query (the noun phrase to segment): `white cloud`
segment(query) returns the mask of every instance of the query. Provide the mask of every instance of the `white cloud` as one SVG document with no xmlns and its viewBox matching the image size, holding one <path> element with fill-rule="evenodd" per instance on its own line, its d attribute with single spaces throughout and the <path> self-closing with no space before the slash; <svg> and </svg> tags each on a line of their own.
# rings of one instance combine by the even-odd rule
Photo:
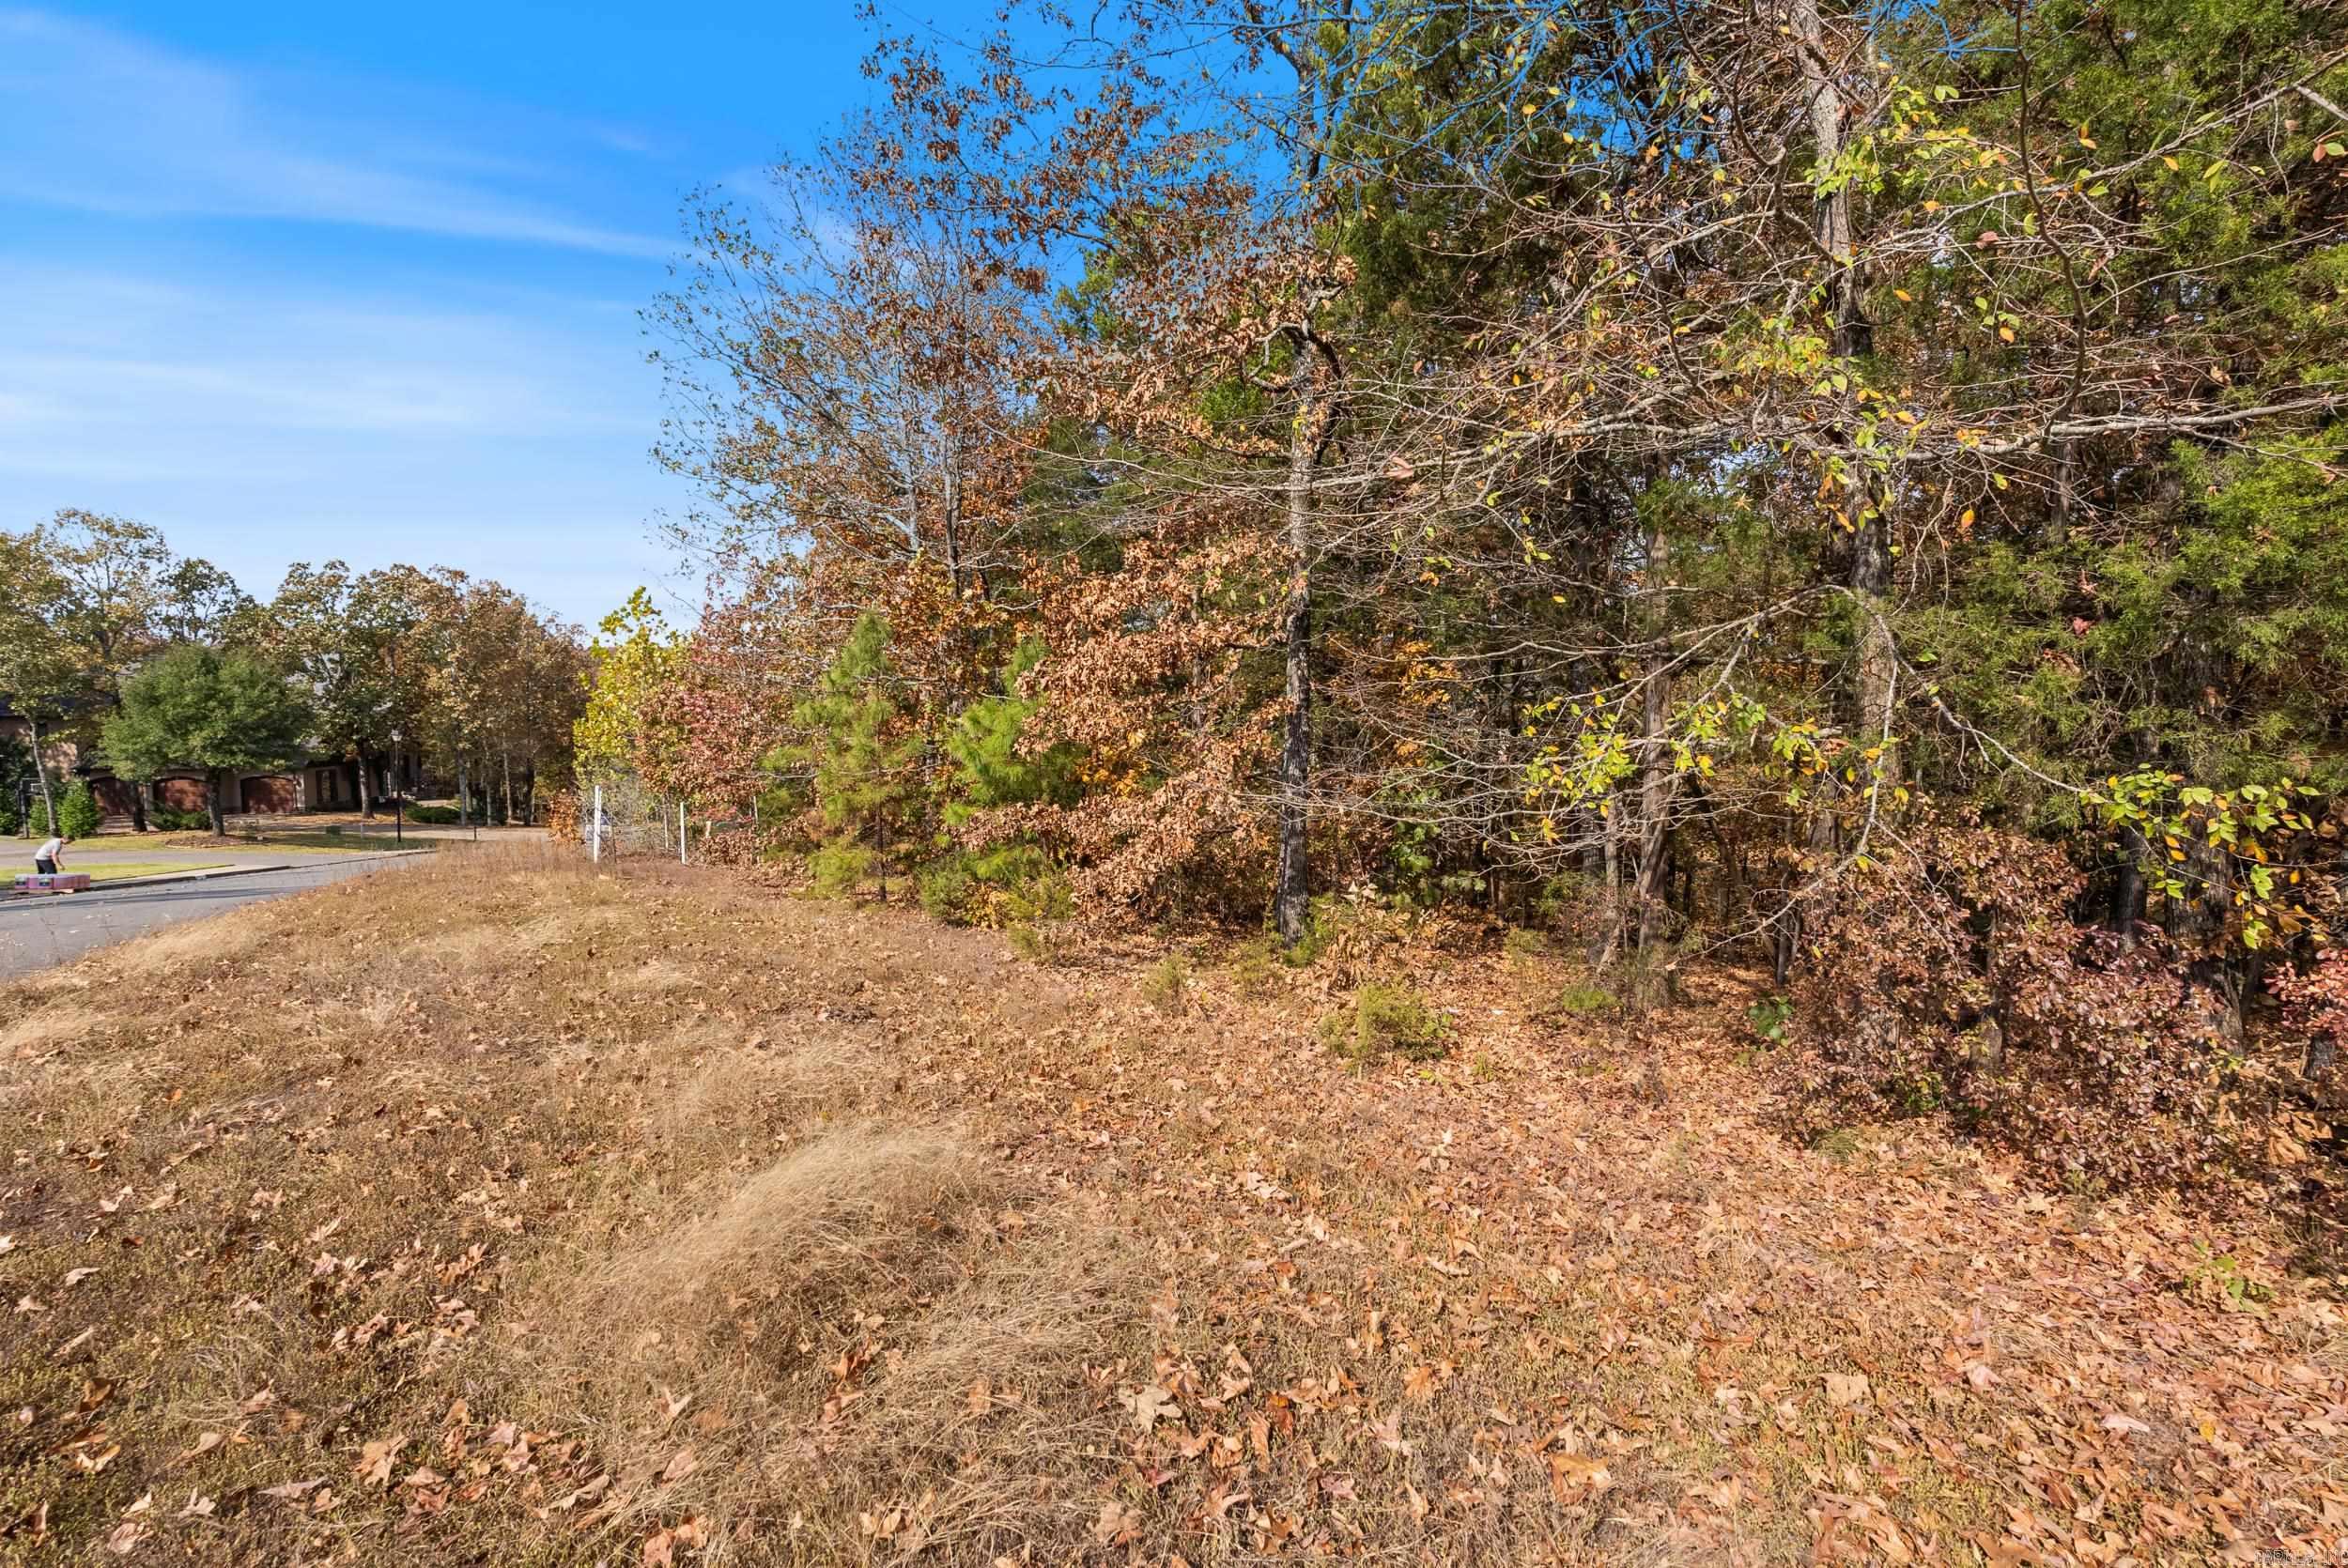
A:
<svg viewBox="0 0 2348 1568">
<path fill-rule="evenodd" d="M 212 558 L 257 592 L 272 588 L 287 561 L 340 555 L 358 563 L 444 563 L 502 579 L 580 620 L 598 614 L 667 564 L 645 536 L 648 516 L 685 500 L 683 486 L 655 469 L 647 454 L 660 414 L 658 384 L 629 318 L 598 302 L 533 298 L 527 312 L 449 304 L 433 289 L 410 295 L 321 292 L 266 280 L 179 284 L 0 258 L 0 528 L 21 528 L 68 504 L 123 513 L 156 523 L 180 550 Z"/>
<path fill-rule="evenodd" d="M 674 249 L 668 241 L 587 222 L 497 181 L 527 177 L 532 166 L 480 148 L 425 141 L 369 124 L 358 112 L 321 115 L 272 100 L 258 81 L 84 22 L 39 11 L 0 9 L 0 195 L 47 206 L 140 217 L 195 215 L 289 219 L 546 245 L 626 256 L 660 258 Z"/>
</svg>

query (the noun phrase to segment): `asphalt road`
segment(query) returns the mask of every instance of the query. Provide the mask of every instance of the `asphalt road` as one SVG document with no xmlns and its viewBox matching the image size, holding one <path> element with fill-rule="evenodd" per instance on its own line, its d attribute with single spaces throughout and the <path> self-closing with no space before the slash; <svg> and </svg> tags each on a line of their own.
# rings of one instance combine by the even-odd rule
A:
<svg viewBox="0 0 2348 1568">
<path fill-rule="evenodd" d="M 283 869 L 195 882 L 187 882 L 0 902 L 0 980 L 12 979 L 38 969 L 74 959 L 90 950 L 166 926 L 322 885 L 388 867 L 409 865 L 426 856 L 355 855 L 351 856 L 307 856 Z M 209 855 L 210 864 L 235 860 L 232 855 Z"/>
</svg>

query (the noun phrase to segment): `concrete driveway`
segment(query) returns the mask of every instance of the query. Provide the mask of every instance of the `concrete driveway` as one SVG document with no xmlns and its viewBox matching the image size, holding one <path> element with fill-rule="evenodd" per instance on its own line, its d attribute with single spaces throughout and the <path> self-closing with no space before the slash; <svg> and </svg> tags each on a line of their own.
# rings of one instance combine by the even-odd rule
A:
<svg viewBox="0 0 2348 1568">
<path fill-rule="evenodd" d="M 101 885 L 85 894 L 11 899 L 0 892 L 0 980 L 12 979 L 40 968 L 72 960 L 94 948 L 166 926 L 390 868 L 413 865 L 427 857 L 420 854 L 285 854 L 160 851 L 122 855 L 144 862 L 176 861 L 191 865 L 282 867 L 246 874 L 107 890 Z M 69 851 L 66 869 L 73 869 L 74 855 Z M 88 860 L 118 858 L 90 854 Z"/>
</svg>

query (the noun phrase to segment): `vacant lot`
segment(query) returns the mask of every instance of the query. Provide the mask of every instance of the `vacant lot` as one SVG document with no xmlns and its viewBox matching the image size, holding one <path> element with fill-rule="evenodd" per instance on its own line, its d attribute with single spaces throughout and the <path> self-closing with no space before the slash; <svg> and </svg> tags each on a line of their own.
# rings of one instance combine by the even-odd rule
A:
<svg viewBox="0 0 2348 1568">
<path fill-rule="evenodd" d="M 1928 1134 L 1837 1138 L 1833 1159 L 1778 1138 L 1741 1055 L 1740 995 L 1690 1009 L 1654 1054 L 1545 1016 L 1539 960 L 1358 949 L 1316 970 L 1161 966 L 1153 950 L 1029 964 L 997 937 L 664 872 L 625 876 L 452 852 L 426 868 L 237 912 L 0 989 L 0 1558 L 229 1562 L 1236 1562 L 1339 1556 L 1399 1562 L 2332 1560 L 2348 1516 L 2348 1392 L 2332 1302 L 2259 1227 L 2039 1191 Z M 1319 1043 L 1317 1022 L 1365 978 L 1413 979 L 1456 1018 L 1445 1059 L 1352 1067 Z"/>
</svg>

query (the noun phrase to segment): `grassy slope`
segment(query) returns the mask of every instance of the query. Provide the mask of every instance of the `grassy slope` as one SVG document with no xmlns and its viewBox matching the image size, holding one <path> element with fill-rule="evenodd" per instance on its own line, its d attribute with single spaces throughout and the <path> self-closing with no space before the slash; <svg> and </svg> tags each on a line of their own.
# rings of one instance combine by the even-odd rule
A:
<svg viewBox="0 0 2348 1568">
<path fill-rule="evenodd" d="M 618 879 L 452 851 L 425 870 L 243 910 L 0 990 L 0 1111 L 14 1161 L 1 1184 L 0 1559 L 86 1559 L 103 1541 L 139 1560 L 1238 1562 L 1337 1552 L 1396 1561 L 2199 1560 L 2225 1550 L 2331 1550 L 2347 1517 L 2348 1403 L 2336 1313 L 2273 1265 L 2283 1239 L 2162 1207 L 2084 1210 L 1921 1132 L 1831 1161 L 1772 1134 L 1720 1001 L 1651 1064 L 1533 1017 L 1526 975 L 1491 957 L 1421 958 L 1420 981 L 1460 1018 L 1450 1061 L 1352 1071 L 1312 1041 L 1347 964 L 1240 984 L 1211 970 L 1172 1013 L 1145 1003 L 1140 953 L 1043 970 L 1012 959 L 1000 938 L 656 871 Z M 2229 1279 L 2276 1292 L 2238 1312 Z"/>
</svg>

